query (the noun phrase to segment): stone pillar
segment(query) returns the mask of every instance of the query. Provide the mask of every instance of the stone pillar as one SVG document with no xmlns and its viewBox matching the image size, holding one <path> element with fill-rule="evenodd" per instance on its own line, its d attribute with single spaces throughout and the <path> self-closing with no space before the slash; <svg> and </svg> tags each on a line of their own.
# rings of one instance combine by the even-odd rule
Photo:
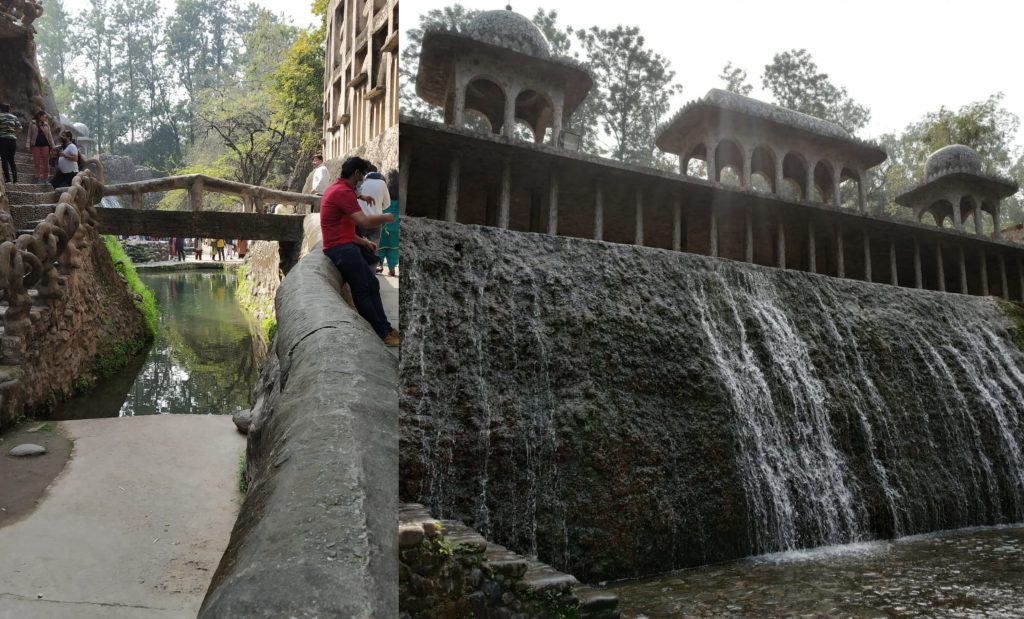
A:
<svg viewBox="0 0 1024 619">
<path fill-rule="evenodd" d="M 506 230 L 509 226 L 511 196 L 511 161 L 505 158 L 502 162 L 502 174 L 499 198 L 498 227 Z"/>
<path fill-rule="evenodd" d="M 816 264 L 816 241 L 814 224 L 813 219 L 808 221 L 808 241 L 809 263 L 809 271 L 812 273 L 817 273 Z"/>
<path fill-rule="evenodd" d="M 813 201 L 814 180 L 814 165 L 809 164 L 806 173 L 805 185 L 803 198 L 808 201 Z"/>
<path fill-rule="evenodd" d="M 709 231 L 710 255 L 716 258 L 719 254 L 718 241 L 717 212 L 714 201 L 710 204 L 709 215 Z"/>
<path fill-rule="evenodd" d="M 706 163 L 708 180 L 714 182 L 718 182 L 718 177 L 716 167 L 716 160 L 715 151 L 717 147 L 717 142 L 712 143 L 711 140 L 708 140 L 706 151 Z"/>
<path fill-rule="evenodd" d="M 835 231 L 836 256 L 837 270 L 837 277 L 844 278 L 845 276 L 844 246 L 842 232 L 837 224 Z"/>
<path fill-rule="evenodd" d="M 983 225 L 983 212 L 979 206 L 975 207 L 974 213 L 975 233 L 979 236 L 983 234 L 982 223 Z"/>
<path fill-rule="evenodd" d="M 1001 285 L 1001 294 L 1002 298 L 1009 300 L 1008 282 L 1005 257 L 1001 252 L 999 258 L 1000 281 Z"/>
<path fill-rule="evenodd" d="M 833 193 L 831 203 L 837 206 L 841 206 L 841 170 L 841 166 L 835 166 L 833 173 L 833 185 L 832 189 Z"/>
<path fill-rule="evenodd" d="M 993 207 L 993 215 L 994 227 L 993 231 L 992 238 L 996 240 L 999 240 L 1001 236 L 1000 224 L 1001 206 L 999 201 L 996 201 Z"/>
<path fill-rule="evenodd" d="M 777 268 L 786 269 L 786 246 L 785 239 L 784 216 L 780 210 L 777 214 L 777 246 L 776 250 L 777 254 Z"/>
<path fill-rule="evenodd" d="M 461 76 L 457 73 L 455 79 L 455 86 L 453 112 L 453 118 L 452 125 L 457 128 L 462 128 L 464 124 L 465 99 L 468 82 L 465 77 Z"/>
<path fill-rule="evenodd" d="M 959 198 L 953 198 L 952 204 L 953 210 L 953 220 L 955 229 L 959 231 L 963 230 L 962 220 L 960 207 Z"/>
<path fill-rule="evenodd" d="M 986 255 L 983 249 L 979 251 L 980 269 L 980 274 L 982 282 L 982 296 L 989 296 L 988 276 Z"/>
<path fill-rule="evenodd" d="M 643 193 L 641 188 L 636 189 L 635 206 L 635 244 L 638 246 L 643 246 L 644 242 L 643 202 Z"/>
<path fill-rule="evenodd" d="M 515 119 L 515 100 L 519 93 L 510 89 L 506 96 L 502 133 L 505 137 L 510 138 L 514 137 Z"/>
<path fill-rule="evenodd" d="M 603 240 L 603 192 L 600 180 L 596 183 L 595 204 L 594 233 L 594 240 Z"/>
<path fill-rule="evenodd" d="M 960 278 L 960 292 L 963 294 L 968 294 L 968 290 L 966 270 L 965 257 L 962 245 L 958 245 L 958 263 Z"/>
<path fill-rule="evenodd" d="M 899 286 L 896 248 L 894 238 L 890 236 L 889 241 L 890 272 L 890 283 L 895 286 Z"/>
<path fill-rule="evenodd" d="M 682 226 L 681 199 L 676 197 L 673 204 L 673 250 L 678 251 L 682 251 Z"/>
<path fill-rule="evenodd" d="M 751 186 L 752 150 L 746 145 L 744 145 L 746 152 L 743 160 L 741 174 L 741 186 L 746 189 L 751 189 L 752 185 Z"/>
<path fill-rule="evenodd" d="M 744 246 L 745 250 L 745 261 L 749 263 L 753 263 L 753 240 L 752 217 L 751 209 L 749 206 L 744 209 L 745 223 L 745 242 Z"/>
<path fill-rule="evenodd" d="M 399 215 L 400 219 L 406 215 L 408 199 L 408 187 L 411 170 L 412 144 L 408 142 L 400 146 L 399 192 Z"/>
<path fill-rule="evenodd" d="M 775 175 L 774 184 L 774 195 L 782 195 L 782 191 L 784 183 L 782 160 L 776 157 Z"/>
<path fill-rule="evenodd" d="M 923 276 L 919 241 L 915 235 L 913 240 L 914 256 L 915 287 L 919 289 L 923 288 Z"/>
<path fill-rule="evenodd" d="M 857 181 L 858 187 L 858 208 L 861 213 L 866 212 L 866 201 L 865 178 L 865 170 L 858 170 L 859 180 Z"/>
<path fill-rule="evenodd" d="M 456 222 L 457 215 L 460 173 L 460 160 L 458 155 L 452 155 L 449 166 L 449 172 L 447 190 L 445 214 L 445 221 L 452 223 Z"/>
<path fill-rule="evenodd" d="M 550 178 L 549 191 L 548 214 L 548 234 L 553 236 L 557 234 L 558 218 L 559 184 L 558 174 L 556 169 L 552 169 Z"/>
<path fill-rule="evenodd" d="M 552 146 L 557 148 L 560 147 L 559 142 L 563 124 L 563 103 L 559 101 L 554 105 L 552 125 L 552 134 L 550 142 Z"/>
<path fill-rule="evenodd" d="M 938 290 L 945 292 L 945 285 L 944 264 L 941 245 L 936 241 L 936 263 L 938 283 Z"/>
<path fill-rule="evenodd" d="M 194 212 L 202 211 L 203 207 L 204 184 L 202 178 L 196 178 L 193 182 L 189 189 L 190 204 L 191 208 Z"/>
<path fill-rule="evenodd" d="M 866 230 L 863 233 L 864 260 L 865 264 L 865 280 L 868 282 L 872 282 L 872 267 L 871 258 L 870 237 Z"/>
</svg>

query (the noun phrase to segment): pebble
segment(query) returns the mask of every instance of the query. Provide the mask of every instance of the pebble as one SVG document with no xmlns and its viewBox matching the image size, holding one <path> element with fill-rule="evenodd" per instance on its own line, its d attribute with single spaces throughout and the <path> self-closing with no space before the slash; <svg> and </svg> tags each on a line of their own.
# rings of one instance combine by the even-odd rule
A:
<svg viewBox="0 0 1024 619">
<path fill-rule="evenodd" d="M 9 454 L 12 456 L 19 457 L 42 455 L 46 453 L 46 449 L 39 445 L 26 443 L 17 446 L 10 450 Z"/>
</svg>

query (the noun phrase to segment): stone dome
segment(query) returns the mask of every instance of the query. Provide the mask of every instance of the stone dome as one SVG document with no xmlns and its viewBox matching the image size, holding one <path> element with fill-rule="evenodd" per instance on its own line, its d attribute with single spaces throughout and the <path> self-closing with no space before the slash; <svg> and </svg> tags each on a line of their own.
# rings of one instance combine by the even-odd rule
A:
<svg viewBox="0 0 1024 619">
<path fill-rule="evenodd" d="M 966 172 L 976 174 L 982 174 L 982 165 L 976 153 L 969 147 L 962 145 L 950 145 L 934 151 L 926 160 L 926 181 L 930 181 L 938 177 L 955 172 Z"/>
<path fill-rule="evenodd" d="M 90 136 L 90 131 L 87 125 L 80 123 L 73 123 L 72 126 L 77 133 L 81 136 Z"/>
<path fill-rule="evenodd" d="M 504 10 L 495 10 L 482 12 L 475 17 L 465 29 L 465 34 L 477 40 L 538 57 L 548 57 L 551 50 L 546 39 L 538 27 L 526 17 L 511 10 L 510 6 Z"/>
</svg>

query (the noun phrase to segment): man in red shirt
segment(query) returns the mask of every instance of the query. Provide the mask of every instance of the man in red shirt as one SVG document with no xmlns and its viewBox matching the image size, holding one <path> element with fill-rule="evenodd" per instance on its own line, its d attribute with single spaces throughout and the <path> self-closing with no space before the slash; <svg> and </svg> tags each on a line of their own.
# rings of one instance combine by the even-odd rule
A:
<svg viewBox="0 0 1024 619">
<path fill-rule="evenodd" d="M 366 215 L 358 205 L 355 188 L 369 169 L 370 163 L 356 156 L 343 161 L 340 178 L 325 190 L 321 201 L 320 216 L 324 254 L 328 256 L 339 270 L 344 281 L 349 285 L 353 300 L 360 315 L 365 319 L 388 346 L 400 346 L 400 333 L 389 324 L 380 299 L 379 283 L 364 257 L 362 247 L 367 248 L 372 256 L 376 256 L 377 248 L 375 244 L 357 235 L 354 227 L 370 228 L 393 222 L 393 214 Z"/>
</svg>

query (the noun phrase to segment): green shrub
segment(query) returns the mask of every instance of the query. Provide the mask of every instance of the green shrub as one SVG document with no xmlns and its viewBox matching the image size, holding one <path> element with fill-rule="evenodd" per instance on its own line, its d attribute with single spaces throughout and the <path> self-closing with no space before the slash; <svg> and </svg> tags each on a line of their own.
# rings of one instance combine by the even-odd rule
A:
<svg viewBox="0 0 1024 619">
<path fill-rule="evenodd" d="M 158 327 L 158 310 L 153 292 L 144 285 L 139 278 L 131 260 L 126 254 L 116 237 L 109 235 L 104 235 L 103 240 L 116 270 L 124 277 L 131 293 L 136 306 L 143 316 L 148 334 L 150 339 L 155 339 Z"/>
</svg>

